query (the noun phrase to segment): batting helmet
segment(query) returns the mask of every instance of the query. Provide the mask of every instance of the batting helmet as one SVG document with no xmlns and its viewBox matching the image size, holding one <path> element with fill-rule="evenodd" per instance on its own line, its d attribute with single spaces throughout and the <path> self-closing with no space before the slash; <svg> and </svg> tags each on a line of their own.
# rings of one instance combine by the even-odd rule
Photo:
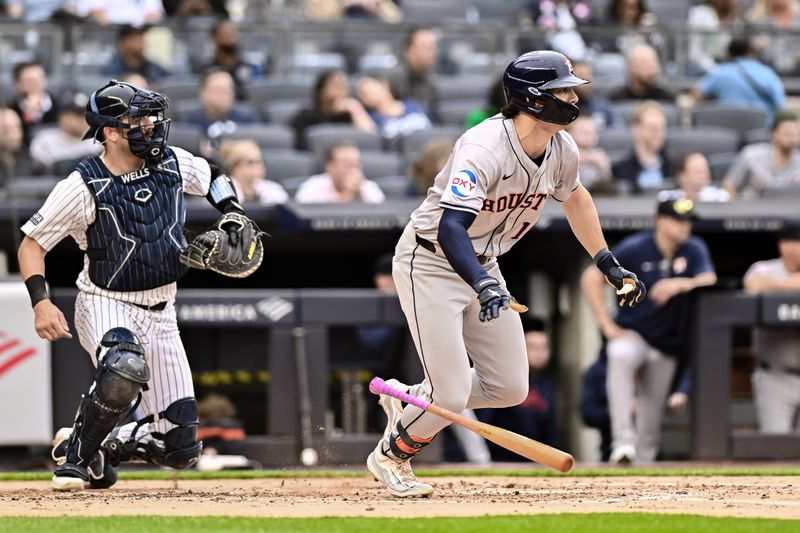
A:
<svg viewBox="0 0 800 533">
<path fill-rule="evenodd" d="M 556 124 L 565 125 L 574 121 L 580 114 L 577 106 L 559 99 L 547 91 L 572 87 L 590 82 L 574 75 L 571 61 L 563 54 L 552 51 L 533 51 L 524 54 L 511 62 L 504 72 L 503 79 L 503 87 L 507 103 L 540 120 Z"/>
<path fill-rule="evenodd" d="M 107 85 L 93 92 L 86 106 L 85 117 L 90 129 L 84 134 L 84 139 L 95 138 L 104 126 L 127 130 L 127 139 L 131 152 L 136 156 L 155 163 L 162 158 L 169 130 L 169 120 L 165 116 L 166 109 L 170 106 L 168 98 L 162 94 L 139 88 L 133 85 L 112 79 Z M 133 124 L 122 121 L 124 117 L 136 118 L 141 117 L 149 117 L 154 128 L 145 129 Z"/>
</svg>

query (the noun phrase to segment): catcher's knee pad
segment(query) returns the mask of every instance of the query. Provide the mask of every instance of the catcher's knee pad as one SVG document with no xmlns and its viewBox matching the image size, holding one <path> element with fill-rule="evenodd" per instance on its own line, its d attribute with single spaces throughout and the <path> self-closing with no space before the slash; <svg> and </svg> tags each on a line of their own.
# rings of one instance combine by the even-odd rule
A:
<svg viewBox="0 0 800 533">
<path fill-rule="evenodd" d="M 171 429 L 165 433 L 163 439 L 165 446 L 164 464 L 177 469 L 184 469 L 195 464 L 202 451 L 202 443 L 197 440 L 197 428 L 199 423 L 197 401 L 193 398 L 184 398 L 171 404 L 165 411 L 165 418 L 178 426 Z"/>
<path fill-rule="evenodd" d="M 90 461 L 109 432 L 137 405 L 141 390 L 145 387 L 150 377 L 150 370 L 144 358 L 144 351 L 138 343 L 126 342 L 118 342 L 112 346 L 99 362 L 94 385 L 82 399 L 76 417 L 74 428 L 67 446 L 67 462 L 77 464 L 85 464 Z M 138 401 L 132 406 L 134 399 Z"/>
</svg>

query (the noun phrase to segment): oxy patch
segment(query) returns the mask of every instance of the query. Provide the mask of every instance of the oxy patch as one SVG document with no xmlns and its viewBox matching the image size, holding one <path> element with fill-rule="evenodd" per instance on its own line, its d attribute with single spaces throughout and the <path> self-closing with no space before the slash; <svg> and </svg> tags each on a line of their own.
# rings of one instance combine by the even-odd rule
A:
<svg viewBox="0 0 800 533">
<path fill-rule="evenodd" d="M 451 191 L 457 198 L 466 199 L 473 197 L 475 195 L 477 187 L 477 180 L 475 174 L 470 170 L 464 169 L 452 176 L 450 180 L 450 187 Z"/>
</svg>

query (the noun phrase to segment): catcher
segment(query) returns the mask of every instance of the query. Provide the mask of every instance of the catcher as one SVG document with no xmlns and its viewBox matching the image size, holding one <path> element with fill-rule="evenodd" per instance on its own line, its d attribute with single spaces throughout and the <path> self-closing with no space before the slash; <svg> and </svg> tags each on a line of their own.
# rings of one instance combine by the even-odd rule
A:
<svg viewBox="0 0 800 533">
<path fill-rule="evenodd" d="M 52 481 L 53 489 L 108 488 L 117 481 L 116 467 L 123 461 L 144 461 L 181 470 L 195 464 L 203 447 L 197 439 L 198 415 L 190 368 L 178 331 L 174 304 L 177 281 L 192 267 L 212 270 L 227 276 L 244 277 L 257 270 L 263 258 L 262 232 L 242 211 L 229 178 L 205 160 L 167 144 L 170 120 L 164 116 L 169 104 L 166 96 L 113 80 L 90 96 L 85 115 L 90 128 L 84 137 L 104 145 L 103 154 L 84 158 L 68 177 L 57 184 L 42 207 L 21 229 L 26 235 L 19 249 L 20 268 L 31 298 L 37 335 L 51 341 L 72 337 L 66 318 L 49 298 L 45 280 L 45 254 L 66 236 L 71 236 L 85 253 L 84 267 L 77 280 L 79 291 L 75 306 L 75 328 L 96 369 L 95 381 L 80 401 L 73 426 L 59 430 L 54 438 L 52 455 L 57 464 Z M 223 215 L 214 227 L 187 243 L 183 233 L 186 194 L 205 196 Z M 143 416 L 125 425 L 121 423 L 138 409 Z"/>
</svg>

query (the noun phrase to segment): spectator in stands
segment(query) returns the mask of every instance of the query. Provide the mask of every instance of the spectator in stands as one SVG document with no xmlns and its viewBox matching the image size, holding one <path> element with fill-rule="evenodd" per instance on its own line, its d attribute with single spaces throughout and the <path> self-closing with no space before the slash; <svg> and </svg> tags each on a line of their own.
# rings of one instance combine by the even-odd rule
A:
<svg viewBox="0 0 800 533">
<path fill-rule="evenodd" d="M 687 199 L 659 201 L 654 231 L 645 231 L 627 237 L 612 250 L 622 265 L 642 273 L 641 279 L 648 288 L 646 300 L 635 307 L 621 307 L 613 318 L 606 305 L 605 288 L 608 284 L 594 266 L 585 269 L 581 282 L 582 289 L 607 342 L 607 391 L 612 425 L 613 447 L 610 457 L 611 462 L 626 464 L 636 460 L 655 461 L 659 449 L 661 420 L 678 362 L 685 352 L 686 330 L 689 300 L 688 294 L 696 288 L 713 285 L 716 277 L 707 246 L 700 238 L 692 236 L 693 202 Z M 634 398 L 636 402 L 636 423 L 633 419 Z"/>
<path fill-rule="evenodd" d="M 31 143 L 30 152 L 32 159 L 46 168 L 51 168 L 56 161 L 77 161 L 89 155 L 101 153 L 103 148 L 102 144 L 96 143 L 91 139 L 83 140 L 82 138 L 87 128 L 87 124 L 84 118 L 88 96 L 82 93 L 71 91 L 66 91 L 59 100 L 58 127 L 43 129 L 35 135 Z"/>
<path fill-rule="evenodd" d="M 320 74 L 315 83 L 313 90 L 313 108 L 300 110 L 291 120 L 291 124 L 296 133 L 296 147 L 300 150 L 308 150 L 308 145 L 305 137 L 306 129 L 317 124 L 332 123 L 351 124 L 364 131 L 371 132 L 377 132 L 377 126 L 359 101 L 351 95 L 348 78 L 345 72 L 338 70 L 329 70 Z"/>
<path fill-rule="evenodd" d="M 243 202 L 256 202 L 262 204 L 279 204 L 286 203 L 289 199 L 288 194 L 280 184 L 267 179 L 267 169 L 260 148 L 256 142 L 251 140 L 233 140 L 221 142 L 219 152 L 226 171 L 233 181 L 238 197 Z"/>
<path fill-rule="evenodd" d="M 429 27 L 416 26 L 409 29 L 405 37 L 402 63 L 386 75 L 393 94 L 399 99 L 412 99 L 422 104 L 431 116 L 436 116 L 439 96 L 437 87 L 432 80 L 432 76 L 435 71 L 438 55 L 438 47 L 436 35 Z"/>
<path fill-rule="evenodd" d="M 235 89 L 233 79 L 229 73 L 223 70 L 209 70 L 202 76 L 199 97 L 202 108 L 189 113 L 184 117 L 185 122 L 198 125 L 202 128 L 208 138 L 214 140 L 225 134 L 235 131 L 238 125 L 255 123 L 256 119 L 253 115 L 235 108 Z"/>
<path fill-rule="evenodd" d="M 770 126 L 774 113 L 786 107 L 786 97 L 782 81 L 772 68 L 757 60 L 750 39 L 746 38 L 738 38 L 731 41 L 728 49 L 729 61 L 721 64 L 713 71 L 705 75 L 699 82 L 693 93 L 696 99 L 713 99 L 719 102 L 756 107 L 765 111 L 767 115 L 766 125 Z"/>
<path fill-rule="evenodd" d="M 587 52 L 585 43 L 581 35 L 577 30 L 578 26 L 584 26 L 593 22 L 591 5 L 583 0 L 534 0 L 529 3 L 530 16 L 538 28 L 546 33 L 550 47 L 561 52 L 569 57 L 576 59 L 585 57 Z"/>
<path fill-rule="evenodd" d="M 227 4 L 226 0 L 163 0 L 163 4 L 166 14 L 171 17 L 183 18 L 192 17 L 205 17 L 214 16 L 224 18 L 228 18 Z"/>
<path fill-rule="evenodd" d="M 582 376 L 579 410 L 583 422 L 586 426 L 599 430 L 601 439 L 600 452 L 602 461 L 608 461 L 611 453 L 612 438 L 611 433 L 611 421 L 609 409 L 606 383 L 607 379 L 607 363 L 606 346 L 602 345 L 601 349 L 597 360 L 585 370 Z"/>
<path fill-rule="evenodd" d="M 33 23 L 49 21 L 55 16 L 62 15 L 62 14 L 76 16 L 75 3 L 73 0 L 6 0 L 5 4 L 6 10 L 6 16 L 13 19 L 21 19 L 26 22 Z"/>
<path fill-rule="evenodd" d="M 17 176 L 25 176 L 36 174 L 40 169 L 30 158 L 26 147 L 23 141 L 23 128 L 19 117 L 13 110 L 6 108 L 0 108 L 0 146 L 0 187 L 6 184 L 11 179 Z"/>
<path fill-rule="evenodd" d="M 759 143 L 746 146 L 739 153 L 729 170 L 723 184 L 732 196 L 756 197 L 774 190 L 778 192 L 789 190 L 800 191 L 800 122 L 796 113 L 783 111 L 776 114 L 773 123 L 770 143 Z"/>
<path fill-rule="evenodd" d="M 598 145 L 599 139 L 596 124 L 591 116 L 579 116 L 570 126 L 568 130 L 579 149 L 579 172 L 582 184 L 593 193 L 613 193 L 617 190 L 612 178 L 612 171 L 610 159 L 604 150 Z"/>
<path fill-rule="evenodd" d="M 434 181 L 436 177 L 446 164 L 448 160 L 454 144 L 450 139 L 432 139 L 425 144 L 412 164 L 409 172 L 411 179 L 410 196 L 425 196 L 429 188 L 433 186 Z"/>
<path fill-rule="evenodd" d="M 731 32 L 740 30 L 744 24 L 743 16 L 739 11 L 739 0 L 705 0 L 705 2 L 689 8 L 687 23 L 688 28 L 693 31 L 689 38 L 689 49 L 688 58 L 693 69 L 700 72 L 709 72 L 717 66 L 717 59 L 724 55 L 731 40 Z"/>
<path fill-rule="evenodd" d="M 661 64 L 655 49 L 647 44 L 638 44 L 631 47 L 626 53 L 627 79 L 626 85 L 610 95 L 611 100 L 638 100 L 675 101 L 675 95 L 669 90 L 660 85 L 661 69 Z"/>
<path fill-rule="evenodd" d="M 325 152 L 325 173 L 313 176 L 301 184 L 296 194 L 295 200 L 299 203 L 345 203 L 350 202 L 381 203 L 385 201 L 385 196 L 376 183 L 366 178 L 361 167 L 360 150 L 354 143 L 342 142 L 330 146 Z"/>
<path fill-rule="evenodd" d="M 151 85 L 147 79 L 143 75 L 136 73 L 129 73 L 116 78 L 120 81 L 128 83 L 137 87 L 147 89 L 151 89 Z"/>
<path fill-rule="evenodd" d="M 432 127 L 432 123 L 423 106 L 415 100 L 408 98 L 401 100 L 395 98 L 387 81 L 370 77 L 363 77 L 358 81 L 357 92 L 360 100 L 369 111 L 369 115 L 375 123 L 380 134 L 387 139 L 392 139 L 418 131 Z"/>
<path fill-rule="evenodd" d="M 55 124 L 57 120 L 57 101 L 48 90 L 48 79 L 42 64 L 37 61 L 29 61 L 16 64 L 13 69 L 14 83 L 14 95 L 8 106 L 17 113 L 22 123 L 24 144 L 28 147 L 32 137 L 34 127 L 46 124 Z"/>
<path fill-rule="evenodd" d="M 678 188 L 671 191 L 664 191 L 673 197 L 681 197 L 690 199 L 696 202 L 728 202 L 731 198 L 730 193 L 723 188 L 711 184 L 711 172 L 708 161 L 701 152 L 691 152 L 680 159 L 675 169 L 675 182 Z"/>
<path fill-rule="evenodd" d="M 476 414 L 481 421 L 495 425 L 552 446 L 559 446 L 559 438 L 556 423 L 556 400 L 554 379 L 548 371 L 550 359 L 549 339 L 544 330 L 544 324 L 539 320 L 526 319 L 523 323 L 529 366 L 529 390 L 526 399 L 517 406 L 498 409 L 479 409 Z M 493 461 L 524 461 L 522 457 L 493 443 L 488 443 Z"/>
<path fill-rule="evenodd" d="M 608 4 L 606 20 L 608 25 L 638 28 L 638 27 L 651 25 L 655 23 L 655 18 L 652 13 L 648 11 L 645 0 L 612 0 Z"/>
<path fill-rule="evenodd" d="M 161 0 L 116 0 L 112 3 L 105 0 L 75 0 L 77 14 L 101 25 L 131 25 L 139 28 L 147 24 L 154 24 L 160 22 L 164 15 L 164 8 Z"/>
<path fill-rule="evenodd" d="M 496 115 L 505 104 L 505 96 L 502 83 L 502 78 L 498 78 L 492 84 L 487 95 L 487 99 L 483 107 L 470 110 L 465 121 L 465 129 L 468 129 L 478 124 L 487 118 Z"/>
<path fill-rule="evenodd" d="M 632 127 L 632 131 L 634 139 L 634 147 L 629 157 L 613 165 L 613 174 L 617 182 L 618 189 L 622 192 L 640 193 L 664 188 L 667 180 L 673 176 L 671 164 L 664 151 L 667 123 L 666 117 L 661 107 L 657 102 L 647 101 L 641 104 L 635 112 Z"/>
<path fill-rule="evenodd" d="M 753 351 L 757 359 L 757 366 L 752 377 L 753 390 L 760 432 L 768 433 L 787 433 L 800 431 L 797 414 L 800 407 L 800 328 L 772 328 L 756 327 L 753 332 Z M 779 258 L 755 263 L 749 268 L 744 277 L 744 286 L 747 291 L 754 294 L 773 292 L 800 292 L 800 221 L 786 221 L 778 236 Z"/>
<path fill-rule="evenodd" d="M 402 17 L 402 12 L 398 6 L 399 0 L 305 0 L 303 8 L 306 16 L 314 21 L 323 21 L 338 20 L 344 18 L 367 19 L 375 19 L 391 23 L 399 22 Z"/>
<path fill-rule="evenodd" d="M 131 73 L 138 73 L 152 82 L 156 82 L 169 74 L 163 67 L 145 57 L 145 38 L 146 28 L 129 25 L 124 25 L 118 30 L 117 45 L 117 53 L 110 63 L 100 71 L 104 74 L 115 76 Z"/>
<path fill-rule="evenodd" d="M 197 431 L 198 439 L 203 439 L 203 454 L 224 455 L 240 455 L 244 454 L 246 435 L 243 422 L 237 418 L 236 408 L 228 397 L 218 393 L 210 393 L 201 400 L 197 404 L 199 423 Z"/>
<path fill-rule="evenodd" d="M 796 0 L 756 0 L 747 14 L 747 20 L 754 25 L 765 26 L 772 28 L 784 30 L 791 30 L 800 27 L 800 3 Z"/>
<path fill-rule="evenodd" d="M 223 19 L 216 22 L 212 28 L 210 35 L 214 44 L 214 54 L 212 60 L 206 68 L 224 70 L 232 76 L 235 84 L 237 100 L 247 100 L 247 87 L 253 80 L 262 76 L 262 69 L 257 65 L 246 63 L 241 57 L 241 44 L 240 34 L 237 26 L 233 21 Z"/>
<path fill-rule="evenodd" d="M 581 111 L 581 116 L 590 116 L 594 119 L 599 130 L 616 127 L 622 125 L 623 121 L 619 114 L 608 99 L 595 91 L 594 83 L 578 85 L 574 89 L 579 98 L 577 105 Z M 593 69 L 590 63 L 583 61 L 575 61 L 573 64 L 573 70 L 575 75 L 584 79 L 594 79 Z M 582 76 L 590 76 L 585 78 Z"/>
</svg>

